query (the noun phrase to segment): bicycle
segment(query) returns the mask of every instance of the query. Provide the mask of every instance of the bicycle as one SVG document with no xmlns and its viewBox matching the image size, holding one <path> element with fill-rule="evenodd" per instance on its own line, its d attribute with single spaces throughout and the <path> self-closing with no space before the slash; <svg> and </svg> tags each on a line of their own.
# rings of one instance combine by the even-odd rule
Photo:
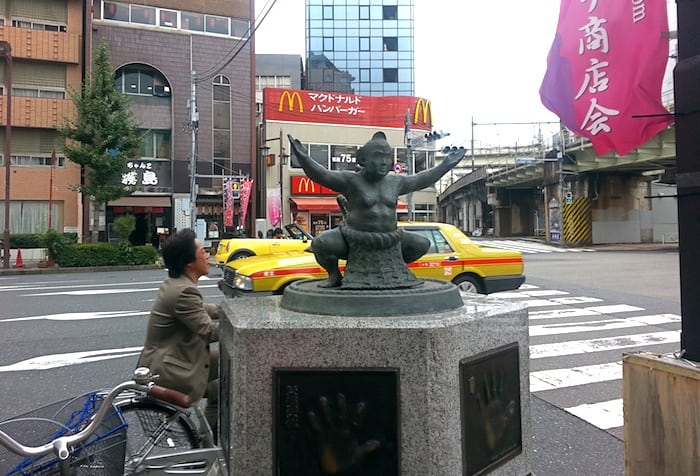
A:
<svg viewBox="0 0 700 476">
<path fill-rule="evenodd" d="M 180 474 L 220 475 L 225 473 L 225 465 L 220 448 L 214 444 L 214 437 L 201 409 L 187 395 L 155 384 L 154 378 L 149 369 L 142 367 L 134 371 L 133 379 L 122 383 L 108 391 L 93 392 L 39 408 L 27 414 L 0 422 L 0 449 L 9 450 L 0 453 L 0 470 L 8 476 L 41 475 L 157 475 Z M 24 443 L 10 436 L 10 432 L 22 436 Z"/>
</svg>

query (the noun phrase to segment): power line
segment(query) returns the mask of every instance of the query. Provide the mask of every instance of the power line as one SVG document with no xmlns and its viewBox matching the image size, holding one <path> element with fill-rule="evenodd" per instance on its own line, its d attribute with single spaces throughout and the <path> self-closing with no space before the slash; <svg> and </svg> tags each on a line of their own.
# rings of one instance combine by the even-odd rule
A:
<svg viewBox="0 0 700 476">
<path fill-rule="evenodd" d="M 261 25 L 271 10 L 276 4 L 277 0 L 268 0 L 268 4 L 272 2 L 267 10 L 264 11 L 259 21 L 255 18 L 255 27 L 251 30 L 250 26 L 248 30 L 248 35 L 244 41 L 239 45 L 235 45 L 229 53 L 230 57 L 224 63 L 219 66 L 215 66 L 204 72 L 195 80 L 198 82 L 208 81 L 212 79 L 236 58 L 254 36 L 256 31 Z"/>
</svg>

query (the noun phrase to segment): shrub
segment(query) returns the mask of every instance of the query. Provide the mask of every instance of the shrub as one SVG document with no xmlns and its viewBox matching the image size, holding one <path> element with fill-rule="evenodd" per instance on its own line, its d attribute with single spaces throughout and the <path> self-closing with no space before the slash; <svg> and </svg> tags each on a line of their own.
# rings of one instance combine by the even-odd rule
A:
<svg viewBox="0 0 700 476">
<path fill-rule="evenodd" d="M 57 263 L 60 255 L 66 246 L 77 241 L 77 235 L 73 234 L 62 234 L 53 229 L 49 229 L 41 235 L 41 240 L 43 247 L 46 247 L 48 251 L 48 259 Z M 75 235 L 75 240 L 73 240 L 71 235 Z"/>
<path fill-rule="evenodd" d="M 111 243 L 89 243 L 85 244 L 72 244 L 66 245 L 56 261 L 59 266 L 64 267 L 112 266 L 127 265 L 138 265 L 155 264 L 158 260 L 158 253 L 156 249 L 150 246 L 124 247 Z"/>
<path fill-rule="evenodd" d="M 119 242 L 128 242 L 129 237 L 136 227 L 136 217 L 131 214 L 126 214 L 116 217 L 113 224 L 113 229 L 117 235 Z"/>
</svg>

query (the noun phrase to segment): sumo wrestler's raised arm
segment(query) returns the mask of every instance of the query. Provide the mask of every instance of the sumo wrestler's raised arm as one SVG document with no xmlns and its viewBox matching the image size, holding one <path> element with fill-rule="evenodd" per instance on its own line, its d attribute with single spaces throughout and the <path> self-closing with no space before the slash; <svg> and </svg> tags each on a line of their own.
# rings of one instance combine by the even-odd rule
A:
<svg viewBox="0 0 700 476">
<path fill-rule="evenodd" d="M 321 165 L 308 156 L 304 147 L 298 139 L 296 139 L 289 134 L 288 137 L 292 151 L 297 158 L 307 176 L 316 182 L 332 189 L 340 193 L 344 192 L 348 181 L 347 172 L 341 171 L 331 171 Z"/>
<path fill-rule="evenodd" d="M 413 175 L 401 176 L 403 180 L 400 185 L 400 194 L 403 194 L 423 189 L 434 184 L 447 172 L 455 166 L 462 160 L 466 153 L 466 149 L 461 148 L 456 150 L 452 150 L 441 163 L 436 166 Z"/>
</svg>

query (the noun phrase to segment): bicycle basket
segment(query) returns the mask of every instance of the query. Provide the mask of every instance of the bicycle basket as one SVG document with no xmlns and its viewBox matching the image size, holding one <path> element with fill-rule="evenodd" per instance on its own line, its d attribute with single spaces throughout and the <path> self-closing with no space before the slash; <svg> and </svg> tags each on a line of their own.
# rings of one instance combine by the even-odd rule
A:
<svg viewBox="0 0 700 476">
<path fill-rule="evenodd" d="M 102 396 L 93 392 L 78 397 L 54 403 L 0 423 L 0 429 L 11 435 L 25 445 L 36 446 L 49 442 L 58 437 L 75 433 L 86 426 L 101 404 Z M 123 474 L 126 442 L 126 423 L 117 407 L 108 413 L 94 434 L 79 446 L 72 449 L 69 464 L 75 475 L 111 476 Z M 53 453 L 40 457 L 24 457 L 16 455 L 0 445 L 0 474 L 8 476 L 43 475 L 59 475 L 58 460 Z"/>
</svg>

